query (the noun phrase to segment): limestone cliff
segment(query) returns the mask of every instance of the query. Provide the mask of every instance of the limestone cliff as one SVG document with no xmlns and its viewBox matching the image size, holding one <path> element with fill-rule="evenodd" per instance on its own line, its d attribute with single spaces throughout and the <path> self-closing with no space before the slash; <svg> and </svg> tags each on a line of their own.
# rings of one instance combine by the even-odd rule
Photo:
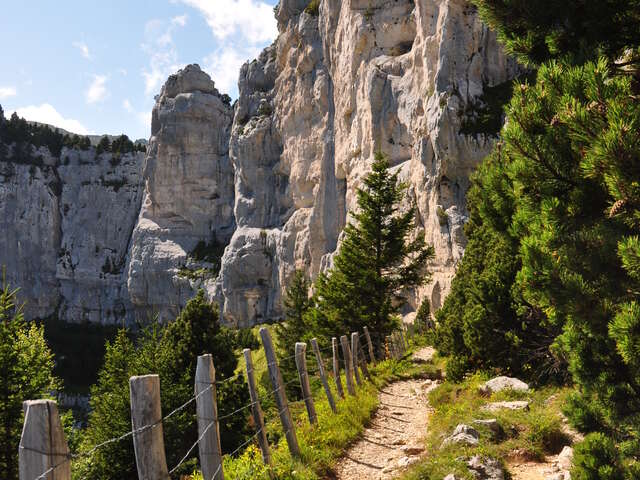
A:
<svg viewBox="0 0 640 480">
<path fill-rule="evenodd" d="M 225 253 L 215 292 L 223 305 L 224 318 L 231 323 L 244 325 L 279 316 L 280 296 L 295 268 L 306 269 L 313 277 L 329 266 L 349 210 L 356 206 L 356 190 L 378 150 L 385 152 L 411 188 L 407 201 L 417 203 L 419 232 L 436 249 L 436 259 L 431 266 L 434 281 L 417 294 L 411 309 L 426 295 L 437 309 L 447 291 L 465 244 L 463 226 L 466 219 L 465 194 L 469 184 L 469 174 L 490 149 L 492 137 L 483 134 L 467 135 L 460 132 L 474 106 L 479 105 L 486 87 L 501 84 L 516 75 L 517 66 L 503 55 L 494 35 L 481 23 L 474 8 L 463 0 L 321 0 L 318 12 L 305 12 L 306 0 L 282 0 L 276 12 L 281 35 L 258 59 L 242 67 L 239 83 L 240 91 L 230 143 L 230 156 L 236 173 L 235 214 L 237 228 Z"/>
<path fill-rule="evenodd" d="M 105 153 L 98 155 L 93 147 L 86 151 L 64 148 L 58 157 L 52 156 L 45 147 L 29 155 L 16 152 L 8 145 L 7 152 L 0 160 L 0 266 L 5 266 L 9 285 L 20 288 L 19 299 L 26 302 L 25 311 L 26 318 L 43 318 L 53 316 L 72 322 L 118 323 L 130 317 L 131 307 L 125 281 L 126 273 L 125 267 L 130 240 L 140 206 L 143 153 L 132 153 L 121 156 Z"/>
<path fill-rule="evenodd" d="M 0 260 L 14 276 L 12 283 L 22 286 L 30 317 L 57 314 L 66 319 L 105 322 L 143 320 L 155 312 L 163 319 L 171 319 L 197 288 L 205 288 L 209 296 L 219 301 L 223 318 L 229 324 L 243 326 L 281 317 L 281 296 L 295 268 L 305 269 L 313 277 L 330 266 L 350 210 L 356 207 L 356 191 L 378 150 L 385 152 L 410 187 L 406 202 L 416 204 L 418 231 L 436 250 L 432 282 L 414 294 L 406 315 L 426 296 L 437 309 L 446 294 L 465 245 L 463 226 L 466 220 L 465 196 L 471 171 L 490 150 L 494 137 L 468 125 L 486 105 L 488 92 L 517 75 L 518 66 L 503 55 L 494 35 L 481 22 L 474 8 L 466 0 L 320 0 L 318 11 L 305 11 L 309 0 L 282 0 L 276 10 L 280 35 L 257 59 L 241 67 L 238 99 L 233 108 L 198 65 L 190 65 L 169 78 L 156 100 L 152 118 L 152 134 L 143 166 L 140 156 L 126 156 L 117 165 L 106 154 L 93 161 L 92 153 L 63 152 L 60 159 L 46 157 L 41 166 L 24 165 L 12 160 L 0 162 L 0 226 L 4 232 Z"/>
</svg>

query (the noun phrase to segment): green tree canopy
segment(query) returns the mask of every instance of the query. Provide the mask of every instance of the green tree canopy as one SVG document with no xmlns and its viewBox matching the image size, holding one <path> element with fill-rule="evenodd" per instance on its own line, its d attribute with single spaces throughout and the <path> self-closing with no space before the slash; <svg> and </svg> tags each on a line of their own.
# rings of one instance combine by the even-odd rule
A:
<svg viewBox="0 0 640 480">
<path fill-rule="evenodd" d="M 212 353 L 216 374 L 216 380 L 225 382 L 217 387 L 217 400 L 220 417 L 232 413 L 240 406 L 248 403 L 248 392 L 242 376 L 236 378 L 233 374 L 238 363 L 234 353 L 235 344 L 233 332 L 220 326 L 217 306 L 207 301 L 202 290 L 189 301 L 176 320 L 164 327 L 155 323 L 146 329 L 135 344 L 123 329 L 114 341 L 107 346 L 104 366 L 91 393 L 91 414 L 81 450 L 85 451 L 131 428 L 129 394 L 129 378 L 134 375 L 153 373 L 160 375 L 162 410 L 165 415 L 185 403 L 193 394 L 197 355 Z M 128 438 L 98 449 L 88 460 L 81 462 L 74 471 L 76 478 L 133 478 L 137 476 L 132 440 Z M 194 403 L 180 411 L 163 423 L 167 461 L 172 469 L 198 438 Z M 223 451 L 231 451 L 245 439 L 248 433 L 248 412 L 245 410 L 222 420 L 220 424 Z M 197 452 L 193 452 L 193 458 L 186 462 L 181 472 L 186 474 L 194 469 Z"/>
<path fill-rule="evenodd" d="M 482 17 L 490 27 L 498 32 L 499 39 L 509 53 L 513 54 L 526 65 L 540 65 L 546 61 L 553 59 L 568 58 L 574 63 L 581 63 L 586 60 L 595 60 L 602 54 L 612 61 L 622 56 L 629 47 L 636 48 L 640 43 L 640 0 L 631 0 L 471 0 L 480 10 Z M 637 58 L 637 51 L 632 54 Z"/>
<path fill-rule="evenodd" d="M 349 222 L 344 230 L 342 243 L 334 259 L 334 267 L 317 279 L 315 300 L 318 306 L 309 313 L 315 317 L 311 320 L 325 333 L 325 339 L 343 332 L 362 331 L 363 326 L 368 326 L 378 349 L 382 341 L 393 329 L 395 324 L 394 317 L 406 301 L 406 293 L 411 289 L 427 281 L 426 263 L 433 255 L 433 248 L 426 246 L 423 235 L 415 233 L 415 206 L 401 210 L 401 202 L 405 197 L 407 186 L 398 181 L 398 173 L 392 173 L 387 159 L 382 153 L 378 153 L 372 166 L 372 171 L 363 179 L 364 187 L 357 190 L 358 210 L 350 213 L 355 222 Z"/>
<path fill-rule="evenodd" d="M 54 358 L 45 340 L 43 328 L 32 323 L 28 325 L 24 320 L 22 309 L 17 303 L 17 291 L 10 288 L 3 279 L 0 295 L 0 479 L 18 479 L 18 451 L 23 423 L 22 402 L 25 400 L 47 398 L 60 388 L 60 382 L 53 376 Z"/>
</svg>

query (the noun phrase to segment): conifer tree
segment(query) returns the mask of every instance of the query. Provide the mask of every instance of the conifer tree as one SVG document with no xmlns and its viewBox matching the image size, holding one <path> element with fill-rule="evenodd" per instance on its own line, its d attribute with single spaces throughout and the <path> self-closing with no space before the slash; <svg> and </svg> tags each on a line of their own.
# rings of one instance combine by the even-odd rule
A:
<svg viewBox="0 0 640 480">
<path fill-rule="evenodd" d="M 17 291 L 10 288 L 3 280 L 0 292 L 0 478 L 7 479 L 18 478 L 18 451 L 23 423 L 22 403 L 24 400 L 46 398 L 59 389 L 61 383 L 53 376 L 54 358 L 45 340 L 43 327 L 26 323 L 23 316 L 22 309 L 17 303 Z"/>
<path fill-rule="evenodd" d="M 426 263 L 433 255 L 433 248 L 426 245 L 422 234 L 412 238 L 414 232 L 415 206 L 401 210 L 401 204 L 408 186 L 398 181 L 398 174 L 390 171 L 388 160 L 382 153 L 377 153 L 371 170 L 364 180 L 364 187 L 357 190 L 358 209 L 350 215 L 356 222 L 349 222 L 344 230 L 344 236 L 338 252 L 334 258 L 334 266 L 325 274 L 320 275 L 316 284 L 316 296 L 317 308 L 310 311 L 315 323 L 329 337 L 353 331 L 362 331 L 363 326 L 368 326 L 377 348 L 394 327 L 395 321 L 394 317 L 406 300 L 406 293 L 411 289 L 427 281 Z"/>
<path fill-rule="evenodd" d="M 279 359 L 279 364 L 285 383 L 297 377 L 297 371 L 295 360 L 292 356 L 294 352 L 294 347 L 296 342 L 306 341 L 313 337 L 313 326 L 308 317 L 307 313 L 312 306 L 312 302 L 309 296 L 310 283 L 303 271 L 296 270 L 288 287 L 283 300 L 284 313 L 285 317 L 284 321 L 275 325 L 276 341 Z M 291 385 L 287 390 L 287 394 L 297 398 L 300 394 L 299 386 Z"/>
<path fill-rule="evenodd" d="M 248 403 L 248 392 L 243 377 L 233 378 L 237 362 L 234 352 L 235 343 L 233 333 L 219 325 L 217 306 L 207 301 L 202 290 L 187 304 L 175 321 L 164 327 L 155 323 L 146 328 L 136 345 L 130 340 L 126 331 L 121 331 L 113 342 L 107 346 L 104 366 L 100 373 L 98 382 L 91 390 L 91 412 L 81 451 L 86 451 L 107 440 L 130 430 L 129 378 L 134 375 L 157 373 L 160 377 L 162 408 L 164 415 L 184 404 L 193 394 L 197 355 L 212 353 L 217 381 L 227 380 L 217 388 L 217 401 L 220 417 L 233 412 L 241 405 Z M 89 459 L 79 462 L 73 474 L 78 478 L 136 478 L 135 458 L 131 437 L 98 449 Z M 177 412 L 163 424 L 166 454 L 170 469 L 178 462 L 198 438 L 194 404 Z M 244 441 L 248 433 L 248 414 L 245 410 L 220 421 L 222 446 L 224 451 L 231 451 Z M 179 473 L 186 474 L 194 470 L 197 452 L 193 452 L 193 457 L 187 460 Z"/>
</svg>

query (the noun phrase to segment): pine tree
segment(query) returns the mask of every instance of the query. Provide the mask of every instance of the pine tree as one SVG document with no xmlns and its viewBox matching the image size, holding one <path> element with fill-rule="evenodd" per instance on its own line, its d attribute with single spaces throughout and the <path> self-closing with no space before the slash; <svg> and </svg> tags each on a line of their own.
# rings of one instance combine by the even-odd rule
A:
<svg viewBox="0 0 640 480">
<path fill-rule="evenodd" d="M 53 376 L 54 358 L 45 340 L 43 327 L 25 323 L 21 307 L 17 303 L 17 290 L 13 290 L 3 281 L 0 296 L 0 478 L 7 479 L 18 478 L 18 450 L 23 422 L 22 401 L 29 399 L 48 398 L 52 392 L 59 390 L 60 382 Z"/>
<path fill-rule="evenodd" d="M 499 39 L 509 53 L 517 56 L 523 64 L 537 66 L 551 59 L 562 59 L 578 65 L 588 60 L 596 60 L 601 54 L 610 59 L 612 66 L 626 52 L 629 46 L 636 49 L 640 42 L 640 31 L 638 30 L 640 5 L 640 0 L 568 0 L 564 1 L 550 0 L 471 0 L 480 10 L 483 19 L 490 27 L 498 32 Z M 640 58 L 634 53 L 636 61 Z"/>
<path fill-rule="evenodd" d="M 401 212 L 401 202 L 404 198 L 408 186 L 398 181 L 398 174 L 390 172 L 388 160 L 382 153 L 378 153 L 372 166 L 372 171 L 364 178 L 364 187 L 357 191 L 358 210 L 350 213 L 355 223 L 349 222 L 344 230 L 344 236 L 331 270 L 317 279 L 316 288 L 317 309 L 312 310 L 313 320 L 325 334 L 325 338 L 354 331 L 362 331 L 363 326 L 368 326 L 378 350 L 384 338 L 392 331 L 396 322 L 395 316 L 406 301 L 405 294 L 411 289 L 427 281 L 426 263 L 433 255 L 433 248 L 426 246 L 422 235 L 411 238 L 414 231 L 415 205 Z"/>
<path fill-rule="evenodd" d="M 217 306 L 207 301 L 202 290 L 189 301 L 176 320 L 165 327 L 154 323 L 145 329 L 136 345 L 130 340 L 126 331 L 121 331 L 113 343 L 108 345 L 103 368 L 91 393 L 91 412 L 81 451 L 89 450 L 99 443 L 130 430 L 129 377 L 156 372 L 160 377 L 162 410 L 165 415 L 185 403 L 193 394 L 197 355 L 212 353 L 217 381 L 226 381 L 217 387 L 218 416 L 223 417 L 233 412 L 241 405 L 248 403 L 248 392 L 242 376 L 234 378 L 237 361 L 234 352 L 234 334 L 220 326 Z M 101 448 L 87 460 L 80 462 L 73 474 L 78 478 L 135 478 L 136 472 L 134 451 L 131 437 Z M 178 462 L 198 438 L 194 404 L 176 413 L 163 424 L 167 461 L 170 468 Z M 248 412 L 243 411 L 222 420 L 220 424 L 223 451 L 231 451 L 246 439 L 248 432 Z M 186 461 L 179 473 L 190 473 L 195 466 L 197 452 L 193 452 L 193 457 Z"/>
<path fill-rule="evenodd" d="M 283 303 L 285 317 L 284 321 L 275 325 L 276 341 L 279 359 L 279 366 L 282 372 L 284 382 L 287 383 L 297 377 L 297 369 L 293 355 L 296 342 L 306 341 L 313 337 L 313 326 L 306 315 L 313 304 L 309 296 L 310 283 L 303 271 L 296 270 L 284 296 Z M 287 394 L 297 399 L 300 395 L 300 390 L 298 386 L 289 384 L 287 390 Z"/>
</svg>

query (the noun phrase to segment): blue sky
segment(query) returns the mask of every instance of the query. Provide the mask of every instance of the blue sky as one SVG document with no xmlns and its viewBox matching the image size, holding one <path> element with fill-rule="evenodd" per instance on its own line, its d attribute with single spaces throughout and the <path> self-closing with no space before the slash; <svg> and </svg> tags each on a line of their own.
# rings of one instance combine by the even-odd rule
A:
<svg viewBox="0 0 640 480">
<path fill-rule="evenodd" d="M 169 74 L 189 63 L 197 63 L 212 76 L 219 90 L 236 98 L 239 67 L 246 61 L 255 58 L 264 47 L 272 42 L 277 33 L 273 10 L 277 0 L 82 0 L 0 0 L 0 43 L 2 50 L 0 73 L 0 102 L 7 116 L 14 111 L 28 119 L 53 124 L 78 133 L 115 134 L 125 133 L 132 138 L 148 138 L 150 131 L 150 116 L 156 95 Z"/>
</svg>

